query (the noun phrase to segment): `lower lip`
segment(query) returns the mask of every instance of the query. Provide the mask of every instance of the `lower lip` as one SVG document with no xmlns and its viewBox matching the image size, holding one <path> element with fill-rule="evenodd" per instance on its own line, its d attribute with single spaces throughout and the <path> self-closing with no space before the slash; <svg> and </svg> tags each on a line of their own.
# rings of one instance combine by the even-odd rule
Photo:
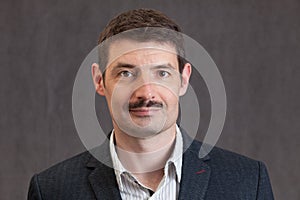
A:
<svg viewBox="0 0 300 200">
<path fill-rule="evenodd" d="M 151 116 L 160 110 L 161 109 L 139 109 L 135 110 L 130 110 L 129 112 L 134 115 L 136 116 L 145 117 L 149 117 Z"/>
</svg>

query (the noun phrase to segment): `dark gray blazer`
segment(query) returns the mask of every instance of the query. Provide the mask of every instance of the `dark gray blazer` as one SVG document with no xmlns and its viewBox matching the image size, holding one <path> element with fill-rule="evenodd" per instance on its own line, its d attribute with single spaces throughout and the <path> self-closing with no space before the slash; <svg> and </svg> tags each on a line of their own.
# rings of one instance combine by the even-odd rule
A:
<svg viewBox="0 0 300 200">
<path fill-rule="evenodd" d="M 183 132 L 184 147 L 188 147 L 183 155 L 182 177 L 180 185 L 179 199 L 192 200 L 202 199 L 209 200 L 269 200 L 273 199 L 272 191 L 269 179 L 265 165 L 261 162 L 215 147 L 205 158 L 201 159 L 198 156 L 201 143 L 197 141 L 193 141 Z M 121 199 L 113 169 L 103 164 L 96 159 L 88 152 L 85 152 L 60 163 L 40 173 L 33 176 L 31 180 L 28 195 L 28 199 L 33 200 L 37 199 L 50 200 L 90 200 L 94 199 L 105 200 Z M 109 151 L 109 143 L 107 141 L 97 149 L 99 153 L 106 161 L 111 163 L 111 159 Z"/>
</svg>

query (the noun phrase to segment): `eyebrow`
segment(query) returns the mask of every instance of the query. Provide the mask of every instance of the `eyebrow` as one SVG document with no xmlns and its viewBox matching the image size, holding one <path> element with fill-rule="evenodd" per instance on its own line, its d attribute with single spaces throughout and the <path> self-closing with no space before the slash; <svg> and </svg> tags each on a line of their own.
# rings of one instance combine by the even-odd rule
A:
<svg viewBox="0 0 300 200">
<path fill-rule="evenodd" d="M 136 66 L 132 64 L 124 63 L 117 63 L 117 65 L 113 67 L 113 70 L 123 68 L 131 68 L 129 69 L 134 68 L 136 67 Z"/>
<path fill-rule="evenodd" d="M 111 71 L 112 74 L 114 74 L 118 72 L 118 70 L 126 68 L 128 69 L 132 69 L 136 67 L 135 65 L 124 63 L 117 63 L 116 65 L 112 67 L 113 69 Z"/>
<path fill-rule="evenodd" d="M 167 64 L 161 64 L 151 67 L 154 69 L 172 69 L 173 70 L 177 68 L 175 67 L 169 63 L 165 63 Z"/>
</svg>

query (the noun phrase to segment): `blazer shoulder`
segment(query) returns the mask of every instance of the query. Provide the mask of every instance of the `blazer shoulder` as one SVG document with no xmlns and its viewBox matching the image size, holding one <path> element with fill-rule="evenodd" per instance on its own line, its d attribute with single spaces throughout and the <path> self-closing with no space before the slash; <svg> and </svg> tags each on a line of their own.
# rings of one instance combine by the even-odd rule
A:
<svg viewBox="0 0 300 200">
<path fill-rule="evenodd" d="M 209 163 L 216 164 L 218 164 L 218 166 L 222 166 L 227 165 L 231 167 L 246 166 L 251 165 L 249 166 L 254 166 L 258 167 L 259 163 L 259 161 L 253 159 L 243 155 L 218 147 L 209 145 L 195 139 L 193 139 L 183 130 L 182 129 L 184 145 L 184 150 L 188 152 L 192 152 L 192 154 L 195 154 L 200 158 L 200 148 L 202 147 L 204 151 L 209 151 L 205 157 L 201 159 L 204 161 L 209 160 Z"/>
<path fill-rule="evenodd" d="M 231 174 L 231 176 L 235 175 L 240 177 L 247 176 L 255 176 L 259 175 L 260 171 L 264 171 L 263 172 L 267 171 L 264 163 L 260 161 L 256 160 L 240 154 L 218 147 L 214 146 L 211 150 L 206 157 L 202 158 L 213 170 L 217 175 L 226 174 Z M 199 153 L 200 148 L 203 143 L 199 141 L 195 140 L 194 140 L 190 148 L 193 152 L 198 153 Z"/>
<path fill-rule="evenodd" d="M 47 176 L 51 176 L 55 175 L 55 174 L 59 176 L 66 173 L 71 170 L 73 171 L 80 170 L 86 166 L 86 164 L 92 155 L 87 151 L 86 151 L 72 157 L 62 161 L 44 170 L 39 173 L 38 174 L 39 177 Z"/>
<path fill-rule="evenodd" d="M 61 162 L 39 173 L 34 175 L 31 180 L 28 195 L 28 199 L 68 199 L 77 198 L 81 199 L 79 195 L 86 195 L 87 198 L 93 192 L 87 193 L 90 189 L 88 180 L 88 176 L 90 173 L 90 169 L 86 165 L 87 162 L 92 155 L 88 152 L 84 152 Z"/>
<path fill-rule="evenodd" d="M 251 158 L 244 155 L 239 154 L 219 147 L 214 147 L 210 153 L 211 154 L 209 154 L 211 158 L 216 160 L 225 161 L 229 163 L 233 163 L 236 164 L 236 162 L 248 164 L 253 164 L 257 165 L 259 161 Z"/>
</svg>

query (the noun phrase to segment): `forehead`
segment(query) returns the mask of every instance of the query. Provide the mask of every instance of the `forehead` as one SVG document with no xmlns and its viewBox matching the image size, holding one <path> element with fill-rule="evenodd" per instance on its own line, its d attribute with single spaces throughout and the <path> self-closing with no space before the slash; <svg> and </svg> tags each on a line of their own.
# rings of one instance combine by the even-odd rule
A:
<svg viewBox="0 0 300 200">
<path fill-rule="evenodd" d="M 177 67 L 177 55 L 176 48 L 172 45 L 168 43 L 160 43 L 153 41 L 145 42 L 141 42 L 130 40 L 121 39 L 123 40 L 114 41 L 110 46 L 108 52 L 108 65 L 106 66 L 111 66 L 115 63 L 120 62 L 136 65 L 140 65 L 160 63 L 170 63 Z"/>
</svg>

